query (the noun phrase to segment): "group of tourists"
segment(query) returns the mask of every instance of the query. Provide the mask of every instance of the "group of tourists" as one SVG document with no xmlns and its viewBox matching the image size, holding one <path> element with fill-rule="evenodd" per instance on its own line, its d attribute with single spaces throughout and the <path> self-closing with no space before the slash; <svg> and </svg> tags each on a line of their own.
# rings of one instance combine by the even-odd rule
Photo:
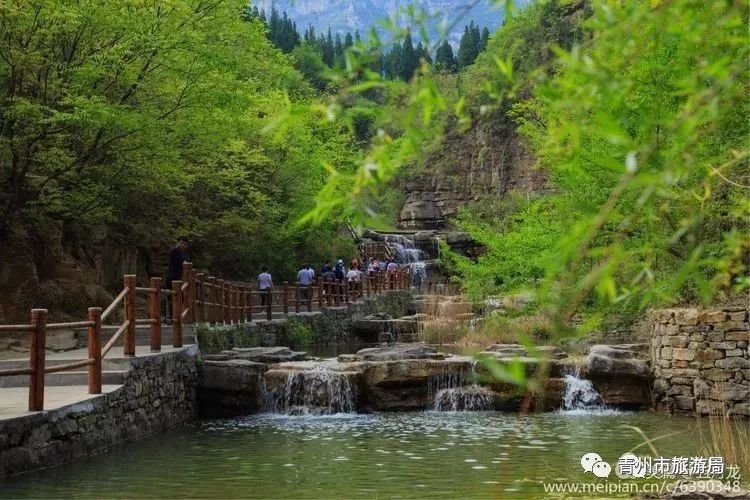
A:
<svg viewBox="0 0 750 500">
<path fill-rule="evenodd" d="M 334 266 L 327 260 L 321 267 L 320 274 L 324 282 L 339 282 L 345 279 L 354 287 L 358 286 L 365 272 L 372 277 L 380 273 L 394 273 L 400 270 L 400 265 L 391 259 L 383 260 L 372 257 L 365 263 L 356 256 L 346 269 L 343 259 L 338 259 Z M 182 279 L 182 264 L 188 260 L 188 238 L 181 237 L 174 247 L 169 250 L 166 283 L 167 288 L 171 290 L 171 282 Z M 310 264 L 304 264 L 297 273 L 297 281 L 300 286 L 303 300 L 307 300 L 310 289 L 315 282 L 316 272 Z M 261 305 L 266 305 L 274 285 L 272 276 L 265 266 L 257 278 L 261 301 Z"/>
<path fill-rule="evenodd" d="M 351 286 L 356 287 L 365 272 L 371 277 L 381 272 L 392 273 L 398 272 L 401 266 L 390 258 L 384 261 L 371 257 L 365 265 L 360 258 L 354 257 L 347 269 L 343 259 L 338 259 L 333 266 L 330 261 L 326 261 L 320 268 L 320 276 L 324 283 L 338 282 L 346 279 Z M 309 289 L 315 284 L 316 270 L 309 264 L 304 264 L 297 273 L 297 280 L 301 289 L 302 299 L 308 300 Z M 272 275 L 264 268 L 263 272 L 258 277 L 258 284 L 261 295 L 261 300 L 264 305 L 273 287 Z"/>
</svg>

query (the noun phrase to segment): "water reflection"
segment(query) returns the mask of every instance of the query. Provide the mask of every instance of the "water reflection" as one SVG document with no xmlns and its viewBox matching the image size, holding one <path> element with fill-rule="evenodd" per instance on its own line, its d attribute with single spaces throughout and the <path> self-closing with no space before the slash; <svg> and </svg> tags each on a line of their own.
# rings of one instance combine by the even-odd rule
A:
<svg viewBox="0 0 750 500">
<path fill-rule="evenodd" d="M 475 498 L 542 495 L 542 480 L 587 480 L 578 464 L 583 453 L 595 451 L 611 462 L 643 441 L 634 430 L 621 427 L 635 424 L 651 437 L 678 431 L 685 432 L 683 437 L 659 441 L 659 452 L 668 456 L 696 454 L 701 441 L 692 419 L 633 413 L 573 415 L 557 413 L 524 416 L 491 412 L 465 413 L 418 412 L 414 413 L 361 415 L 353 414 L 296 417 L 265 415 L 236 419 L 206 421 L 144 442 L 123 446 L 112 453 L 81 462 L 0 483 L 2 497 L 120 497 L 139 498 L 159 496 L 285 498 L 368 498 L 377 497 L 422 498 L 470 497 Z"/>
</svg>

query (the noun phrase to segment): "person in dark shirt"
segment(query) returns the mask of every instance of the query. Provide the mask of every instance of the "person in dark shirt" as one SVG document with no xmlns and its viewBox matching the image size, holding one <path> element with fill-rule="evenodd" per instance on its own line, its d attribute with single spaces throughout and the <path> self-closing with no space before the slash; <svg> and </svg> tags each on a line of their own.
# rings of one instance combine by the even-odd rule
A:
<svg viewBox="0 0 750 500">
<path fill-rule="evenodd" d="M 187 253 L 188 243 L 187 237 L 181 237 L 175 246 L 170 249 L 168 255 L 168 263 L 165 283 L 165 287 L 168 291 L 172 289 L 172 282 L 178 280 L 182 280 L 183 267 L 183 263 L 190 259 Z M 164 316 L 167 324 L 172 324 L 172 303 L 170 294 L 164 294 L 163 297 Z"/>
<path fill-rule="evenodd" d="M 182 279 L 183 263 L 189 260 L 189 257 L 187 253 L 188 243 L 188 239 L 185 237 L 181 237 L 176 245 L 170 249 L 168 256 L 168 264 L 166 280 L 166 288 L 171 290 L 172 282 L 173 281 Z"/>
<path fill-rule="evenodd" d="M 345 279 L 346 272 L 343 261 L 342 259 L 339 259 L 336 264 L 333 270 L 334 274 L 335 272 L 336 279 L 341 280 Z"/>
<path fill-rule="evenodd" d="M 330 264 L 330 261 L 326 261 L 321 270 L 321 274 L 326 274 L 324 273 L 332 271 L 332 268 Z"/>
</svg>

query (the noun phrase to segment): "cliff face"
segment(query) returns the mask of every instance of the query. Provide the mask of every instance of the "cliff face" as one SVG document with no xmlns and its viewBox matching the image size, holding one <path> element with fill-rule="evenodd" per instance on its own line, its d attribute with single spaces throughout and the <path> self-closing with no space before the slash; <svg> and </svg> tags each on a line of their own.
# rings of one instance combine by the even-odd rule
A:
<svg viewBox="0 0 750 500">
<path fill-rule="evenodd" d="M 27 322 L 30 308 L 48 308 L 51 320 L 80 320 L 84 318 L 88 307 L 108 305 L 113 297 L 112 292 L 121 289 L 123 274 L 136 273 L 143 281 L 147 275 L 162 276 L 166 264 L 162 255 L 167 249 L 135 248 L 114 242 L 104 235 L 92 242 L 83 243 L 71 241 L 65 237 L 61 223 L 52 222 L 23 228 L 15 228 L 5 235 L 0 243 L 0 323 Z"/>
<path fill-rule="evenodd" d="M 417 230 L 449 228 L 449 220 L 458 214 L 458 208 L 488 197 L 503 197 L 513 190 L 529 194 L 546 190 L 548 186 L 545 173 L 534 168 L 535 160 L 525 149 L 513 126 L 502 120 L 490 120 L 477 124 L 465 134 L 449 128 L 440 147 L 426 155 L 423 163 L 416 172 L 403 181 L 400 186 L 407 195 L 398 222 L 400 228 Z"/>
</svg>

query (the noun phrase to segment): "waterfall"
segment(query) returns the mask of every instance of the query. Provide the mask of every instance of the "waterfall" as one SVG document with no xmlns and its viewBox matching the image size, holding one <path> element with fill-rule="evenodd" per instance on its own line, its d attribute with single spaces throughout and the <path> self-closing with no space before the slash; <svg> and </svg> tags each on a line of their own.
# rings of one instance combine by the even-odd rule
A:
<svg viewBox="0 0 750 500">
<path fill-rule="evenodd" d="M 424 261 L 424 254 L 421 250 L 416 248 L 413 240 L 403 235 L 395 234 L 384 235 L 385 241 L 395 252 L 394 260 L 398 263 L 409 266 L 412 278 L 412 285 L 419 288 L 426 282 L 426 265 Z"/>
<path fill-rule="evenodd" d="M 564 404 L 563 409 L 566 411 L 576 411 L 607 410 L 608 408 L 599 394 L 594 388 L 590 380 L 580 378 L 580 373 L 578 369 L 573 373 L 565 376 L 565 385 Z"/>
<path fill-rule="evenodd" d="M 353 381 L 355 374 L 344 372 L 337 372 L 325 369 L 314 369 L 312 370 L 266 372 L 262 387 L 260 404 L 262 412 L 295 415 L 302 415 L 313 414 L 317 415 L 343 413 L 356 413 L 357 394 L 356 385 Z"/>
<path fill-rule="evenodd" d="M 442 373 L 430 381 L 428 388 L 434 399 L 433 410 L 438 411 L 476 411 L 491 410 L 493 406 L 492 392 L 480 386 L 475 383 L 475 369 L 476 361 L 471 364 L 471 370 L 468 375 L 462 366 L 456 367 L 446 366 Z"/>
</svg>

